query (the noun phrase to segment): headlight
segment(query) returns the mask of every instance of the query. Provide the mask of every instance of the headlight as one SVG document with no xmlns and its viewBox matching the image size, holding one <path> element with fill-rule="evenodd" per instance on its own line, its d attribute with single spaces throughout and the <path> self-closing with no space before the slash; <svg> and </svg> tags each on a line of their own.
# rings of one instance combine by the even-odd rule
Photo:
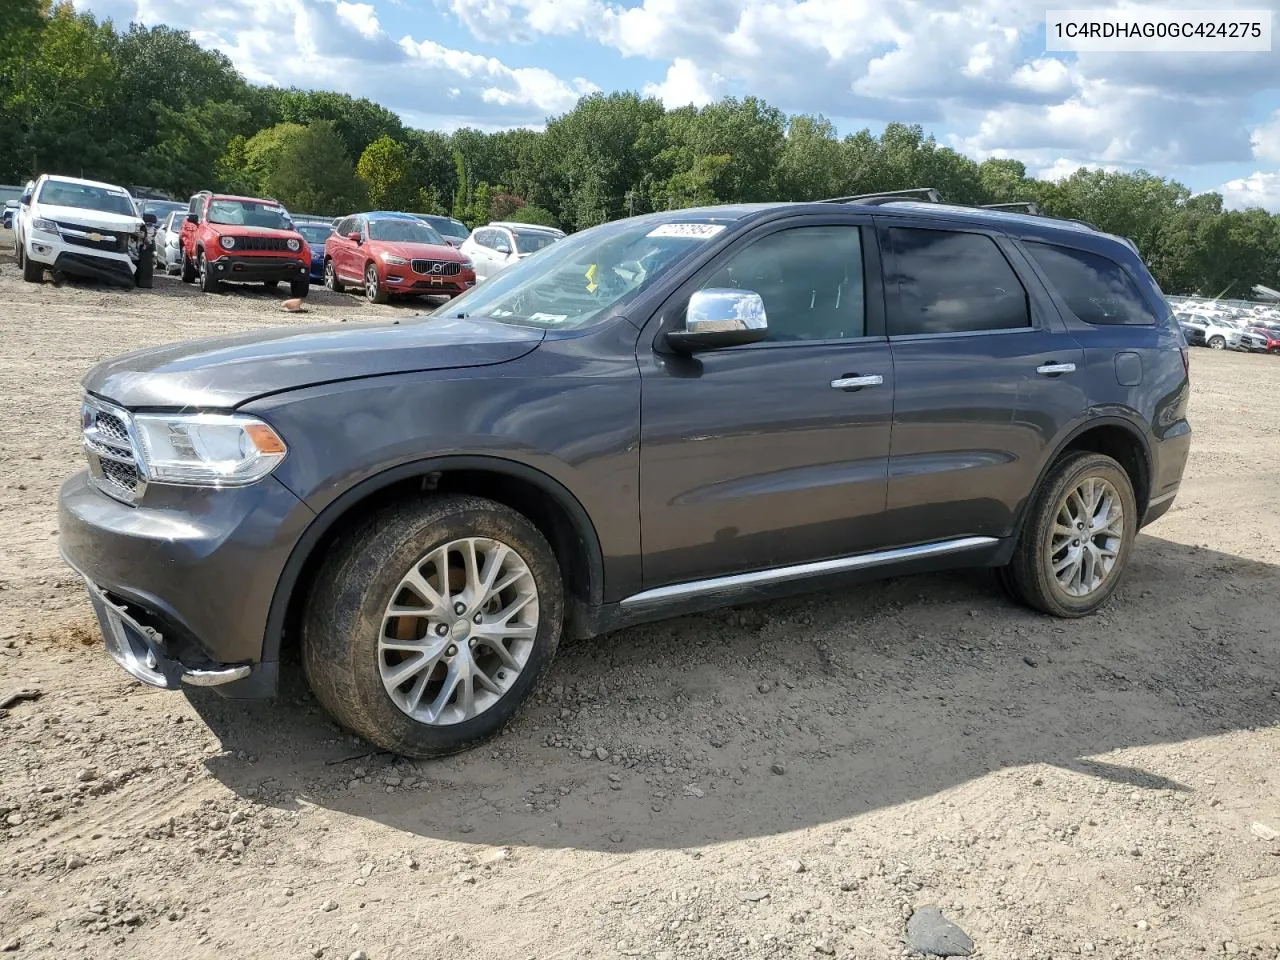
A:
<svg viewBox="0 0 1280 960">
<path fill-rule="evenodd" d="M 31 222 L 31 226 L 33 230 L 55 235 L 59 235 L 59 230 L 57 224 L 51 220 L 40 218 L 34 218 Z"/>
<path fill-rule="evenodd" d="M 264 422 L 252 417 L 222 414 L 167 415 L 162 414 L 139 414 L 135 416 L 136 430 L 148 478 L 156 482 L 208 486 L 239 486 L 253 483 L 268 475 L 285 457 L 287 449 L 282 439 Z"/>
<path fill-rule="evenodd" d="M 236 242 L 235 238 L 230 236 L 222 236 L 219 241 L 221 246 L 226 250 L 230 250 L 234 249 Z"/>
<path fill-rule="evenodd" d="M 468 258 L 463 258 L 461 261 L 461 265 L 462 269 L 470 270 L 473 269 L 474 265 L 472 260 Z"/>
<path fill-rule="evenodd" d="M 391 265 L 404 265 L 410 262 L 406 259 L 383 251 L 380 255 L 380 259 L 385 263 Z"/>
<path fill-rule="evenodd" d="M 300 241 L 294 238 L 288 239 L 286 244 L 289 250 L 296 252 L 300 250 L 301 246 Z"/>
</svg>

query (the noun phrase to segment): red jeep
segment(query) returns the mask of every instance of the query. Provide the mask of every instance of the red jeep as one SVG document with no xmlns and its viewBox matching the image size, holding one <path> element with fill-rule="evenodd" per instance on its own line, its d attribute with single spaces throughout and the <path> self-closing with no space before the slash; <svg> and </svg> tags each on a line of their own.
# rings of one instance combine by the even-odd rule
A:
<svg viewBox="0 0 1280 960">
<path fill-rule="evenodd" d="M 204 191 L 192 197 L 180 234 L 182 280 L 187 283 L 198 281 L 204 292 L 216 292 L 221 282 L 260 282 L 271 290 L 281 281 L 289 281 L 292 297 L 305 297 L 309 288 L 310 253 L 305 240 L 295 228 L 285 208 L 274 200 L 222 195 Z"/>
</svg>

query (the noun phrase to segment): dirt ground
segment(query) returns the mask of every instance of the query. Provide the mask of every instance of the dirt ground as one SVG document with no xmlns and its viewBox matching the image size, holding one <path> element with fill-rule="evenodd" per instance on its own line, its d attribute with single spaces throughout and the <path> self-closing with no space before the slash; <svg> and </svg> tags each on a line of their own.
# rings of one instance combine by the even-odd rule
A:
<svg viewBox="0 0 1280 960">
<path fill-rule="evenodd" d="M 1280 437 L 1275 418 L 1280 358 L 1193 352 L 1193 457 L 1175 510 L 1144 532 L 1125 585 L 1099 616 L 1061 623 L 1010 606 L 983 572 L 906 578 L 860 589 L 685 618 L 568 646 L 522 717 L 492 744 L 443 762 L 400 763 L 343 734 L 318 709 L 294 672 L 276 702 L 238 705 L 201 690 L 169 694 L 137 685 L 105 657 L 80 584 L 56 556 L 56 488 L 82 461 L 77 432 L 78 379 L 94 361 L 138 346 L 305 319 L 335 322 L 424 307 L 374 307 L 316 290 L 302 318 L 280 312 L 281 295 L 241 291 L 208 297 L 165 277 L 152 292 L 21 282 L 10 258 L 0 264 L 0 696 L 24 687 L 41 692 L 0 717 L 0 947 L 17 957 L 238 958 L 886 958 L 904 955 L 906 918 L 921 905 L 939 905 L 987 958 L 1280 956 Z"/>
</svg>

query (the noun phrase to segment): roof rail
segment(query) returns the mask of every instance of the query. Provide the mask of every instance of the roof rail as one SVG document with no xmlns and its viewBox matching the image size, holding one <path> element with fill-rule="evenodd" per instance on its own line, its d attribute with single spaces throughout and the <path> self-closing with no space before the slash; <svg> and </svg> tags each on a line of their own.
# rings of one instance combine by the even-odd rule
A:
<svg viewBox="0 0 1280 960">
<path fill-rule="evenodd" d="M 828 198 L 817 202 L 830 203 L 860 203 L 866 205 L 878 205 L 906 199 L 922 199 L 926 202 L 937 203 L 943 202 L 940 192 L 936 188 L 928 187 L 921 187 L 890 191 L 881 191 L 867 194 Z"/>
<path fill-rule="evenodd" d="M 1032 215 L 1040 216 L 1044 215 L 1038 203 L 1031 201 L 1022 201 L 1018 202 L 1013 202 L 984 204 L 980 206 L 984 209 L 1001 210 L 1014 212 L 1018 211 L 1022 211 Z"/>
</svg>

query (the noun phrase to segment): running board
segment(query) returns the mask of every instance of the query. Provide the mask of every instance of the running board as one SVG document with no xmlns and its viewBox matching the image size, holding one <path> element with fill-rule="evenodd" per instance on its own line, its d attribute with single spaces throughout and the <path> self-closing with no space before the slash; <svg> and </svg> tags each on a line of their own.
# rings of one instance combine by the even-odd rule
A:
<svg viewBox="0 0 1280 960">
<path fill-rule="evenodd" d="M 948 554 L 990 546 L 999 542 L 995 537 L 974 536 L 914 546 L 744 573 L 653 588 L 624 598 L 620 604 L 625 607 L 654 602 L 677 600 L 756 586 L 761 586 Z"/>
</svg>

